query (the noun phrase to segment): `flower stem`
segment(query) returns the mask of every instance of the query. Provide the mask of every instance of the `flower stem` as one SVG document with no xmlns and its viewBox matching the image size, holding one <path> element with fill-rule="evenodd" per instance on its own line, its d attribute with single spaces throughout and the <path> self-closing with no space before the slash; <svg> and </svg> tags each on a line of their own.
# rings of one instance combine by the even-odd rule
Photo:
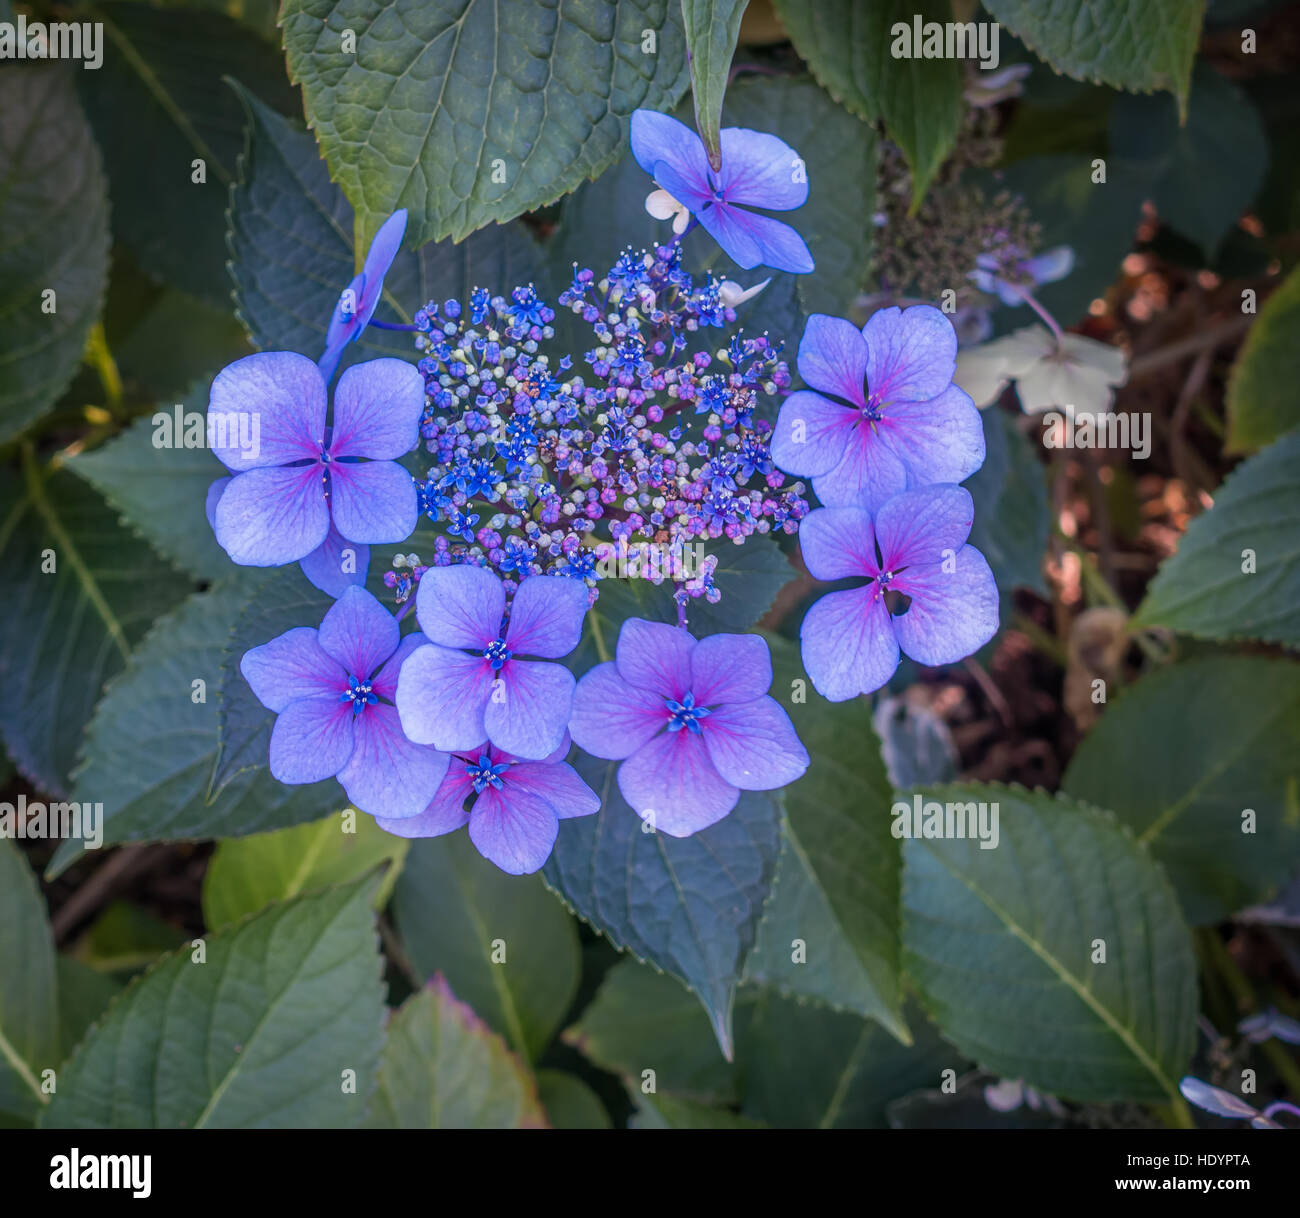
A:
<svg viewBox="0 0 1300 1218">
<path fill-rule="evenodd" d="M 412 324 L 406 324 L 388 323 L 372 318 L 367 326 L 382 330 L 408 332 L 414 332 L 418 330 L 418 327 Z"/>
<path fill-rule="evenodd" d="M 1023 287 L 1019 289 L 1026 302 L 1046 323 L 1054 335 L 1058 349 L 1062 346 L 1064 336 L 1061 327 L 1050 312 L 1038 301 L 1028 289 Z"/>
</svg>

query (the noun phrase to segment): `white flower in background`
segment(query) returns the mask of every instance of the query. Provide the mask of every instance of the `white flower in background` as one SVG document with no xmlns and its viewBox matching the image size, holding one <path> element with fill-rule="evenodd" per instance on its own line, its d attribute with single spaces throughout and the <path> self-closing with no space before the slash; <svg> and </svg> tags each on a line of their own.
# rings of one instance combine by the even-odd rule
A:
<svg viewBox="0 0 1300 1218">
<path fill-rule="evenodd" d="M 1111 409 L 1114 388 L 1125 383 L 1127 376 L 1125 355 L 1119 348 L 1075 334 L 1063 334 L 1059 340 L 1044 326 L 1034 325 L 983 345 L 962 349 L 958 354 L 954 382 L 971 396 L 977 406 L 984 407 L 994 401 L 1009 382 L 1014 381 L 1023 411 L 1031 415 L 1053 410 L 1103 413 Z"/>
<path fill-rule="evenodd" d="M 1020 62 L 995 71 L 976 71 L 971 74 L 964 91 L 964 96 L 968 103 L 976 108 L 986 108 L 1021 94 L 1023 82 L 1031 72 L 1031 64 Z"/>
<path fill-rule="evenodd" d="M 667 190 L 655 189 L 646 198 L 645 209 L 654 218 L 658 220 L 673 219 L 672 227 L 675 234 L 680 235 L 686 230 L 690 221 L 690 213 L 685 206 L 672 196 Z"/>
</svg>

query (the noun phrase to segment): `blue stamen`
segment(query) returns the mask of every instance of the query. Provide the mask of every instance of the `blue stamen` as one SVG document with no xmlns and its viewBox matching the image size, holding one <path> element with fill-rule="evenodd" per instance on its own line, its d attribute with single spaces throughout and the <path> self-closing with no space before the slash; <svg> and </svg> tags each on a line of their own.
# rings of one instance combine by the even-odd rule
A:
<svg viewBox="0 0 1300 1218">
<path fill-rule="evenodd" d="M 699 720 L 709 715 L 711 711 L 707 708 L 695 706 L 693 693 L 687 692 L 680 702 L 670 699 L 665 699 L 665 705 L 670 713 L 668 729 L 671 733 L 685 728 L 695 734 L 702 734 L 702 727 Z"/>
<path fill-rule="evenodd" d="M 500 791 L 504 785 L 500 777 L 508 768 L 508 763 L 500 763 L 493 765 L 488 754 L 482 754 L 476 764 L 468 765 L 465 772 L 472 779 L 475 792 L 480 794 L 488 785 Z"/>
<path fill-rule="evenodd" d="M 354 714 L 360 714 L 367 705 L 375 705 L 378 701 L 378 697 L 373 691 L 369 680 L 363 681 L 354 675 L 349 675 L 349 688 L 339 696 L 339 700 L 352 703 Z"/>
<path fill-rule="evenodd" d="M 493 671 L 500 671 L 506 662 L 512 658 L 512 652 L 507 648 L 504 639 L 498 639 L 487 646 L 482 653 L 489 661 Z"/>
</svg>

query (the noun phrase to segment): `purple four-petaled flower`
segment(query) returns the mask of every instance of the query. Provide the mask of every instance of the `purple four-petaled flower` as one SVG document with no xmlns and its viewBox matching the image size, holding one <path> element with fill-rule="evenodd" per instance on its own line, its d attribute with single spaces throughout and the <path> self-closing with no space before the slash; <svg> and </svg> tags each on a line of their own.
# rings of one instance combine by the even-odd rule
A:
<svg viewBox="0 0 1300 1218">
<path fill-rule="evenodd" d="M 814 261 L 803 239 L 790 225 L 747 209 L 753 207 L 782 211 L 800 207 L 806 201 L 809 188 L 803 161 L 785 142 L 773 135 L 744 128 L 723 128 L 720 134 L 721 168 L 716 173 L 709 164 L 705 147 L 698 135 L 676 118 L 641 108 L 631 118 L 631 148 L 637 162 L 677 204 L 693 215 L 737 265 L 747 270 L 761 264 L 788 272 L 807 273 L 814 269 Z"/>
<path fill-rule="evenodd" d="M 814 313 L 808 320 L 798 353 L 798 371 L 810 389 L 792 393 L 781 408 L 771 442 L 772 460 L 787 473 L 812 476 L 813 488 L 824 506 L 877 508 L 894 495 L 922 485 L 963 481 L 982 465 L 985 455 L 983 423 L 969 395 L 952 383 L 958 339 L 945 314 L 930 306 L 914 306 L 904 311 L 896 307 L 876 311 L 860 331 L 847 320 Z"/>
<path fill-rule="evenodd" d="M 807 611 L 800 632 L 803 663 L 817 691 L 833 702 L 876 691 L 890 680 L 900 661 L 900 650 L 921 664 L 932 666 L 954 662 L 973 653 L 996 634 L 999 620 L 998 591 L 986 558 L 966 542 L 974 516 L 970 493 L 955 485 L 933 485 L 892 497 L 874 516 L 864 508 L 824 508 L 813 511 L 801 522 L 799 537 L 804 562 L 815 579 L 830 581 L 865 576 L 865 586 L 826 594 Z M 911 599 L 904 612 L 895 617 L 888 593 Z"/>
<path fill-rule="evenodd" d="M 315 363 L 291 352 L 266 352 L 248 356 L 227 366 L 213 381 L 208 412 L 209 441 L 215 454 L 236 476 L 216 482 L 209 492 L 209 514 L 217 539 L 235 563 L 253 566 L 277 566 L 301 560 L 311 581 L 334 595 L 364 576 L 364 557 L 358 554 L 361 576 L 349 575 L 340 560 L 346 542 L 357 544 L 399 542 L 410 536 L 418 518 L 418 496 L 413 478 L 394 460 L 414 448 L 424 404 L 424 381 L 413 364 L 389 357 L 354 365 L 344 372 L 336 385 L 332 422 L 327 426 L 327 386 Z"/>
<path fill-rule="evenodd" d="M 563 759 L 571 744 L 566 734 L 554 754 L 541 761 L 521 760 L 487 743 L 453 755 L 446 775 L 428 807 L 418 816 L 403 820 L 378 819 L 381 828 L 410 839 L 448 834 L 467 824 L 470 838 L 480 853 L 502 870 L 514 875 L 536 872 L 546 863 L 557 836 L 558 820 L 595 814 L 600 808 L 600 799 Z"/>
<path fill-rule="evenodd" d="M 570 729 L 575 744 L 594 756 L 622 761 L 617 778 L 623 798 L 644 819 L 671 836 L 686 837 L 722 819 L 735 807 L 741 790 L 767 790 L 783 786 L 802 776 L 810 761 L 786 712 L 767 694 L 773 677 L 768 645 L 757 635 L 715 634 L 698 641 L 683 628 L 629 618 L 621 628 L 614 661 L 599 664 L 582 678 L 574 695 Z"/>
<path fill-rule="evenodd" d="M 580 639 L 589 596 L 585 583 L 560 576 L 528 576 L 515 592 L 507 621 L 505 585 L 493 573 L 472 564 L 430 568 L 422 577 L 416 597 L 416 615 L 427 643 L 415 651 L 403 666 L 397 692 L 397 704 L 406 733 L 412 739 L 450 752 L 476 748 L 485 740 L 516 757 L 537 761 L 553 753 L 565 736 L 575 681 L 571 673 L 560 664 L 523 660 L 520 655 L 556 659 L 573 651 Z"/>
<path fill-rule="evenodd" d="M 384 222 L 373 239 L 362 269 L 341 294 L 328 327 L 325 348 L 318 365 L 326 381 L 332 377 L 343 351 L 349 343 L 358 339 L 369 323 L 381 298 L 385 276 L 400 248 L 407 222 L 407 211 L 399 208 Z"/>
<path fill-rule="evenodd" d="M 302 785 L 336 777 L 355 806 L 373 816 L 396 820 L 417 816 L 426 808 L 448 769 L 447 754 L 407 739 L 393 703 L 402 662 L 424 642 L 417 632 L 400 639 L 398 621 L 376 598 L 360 587 L 347 588 L 325 615 L 319 628 L 297 627 L 243 654 L 239 670 L 263 705 L 277 714 L 270 741 L 270 771 L 281 783 Z"/>
</svg>

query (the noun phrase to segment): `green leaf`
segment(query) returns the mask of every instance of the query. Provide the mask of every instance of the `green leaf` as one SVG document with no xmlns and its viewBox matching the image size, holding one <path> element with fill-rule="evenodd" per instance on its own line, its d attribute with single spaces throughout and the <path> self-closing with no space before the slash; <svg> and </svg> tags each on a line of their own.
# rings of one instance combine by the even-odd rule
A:
<svg viewBox="0 0 1300 1218">
<path fill-rule="evenodd" d="M 112 1000 L 122 989 L 121 983 L 111 976 L 100 972 L 70 956 L 59 955 L 56 962 L 59 1003 L 60 1044 L 66 1058 L 83 1040 L 93 1024 L 99 1020 Z"/>
<path fill-rule="evenodd" d="M 1145 677 L 1108 708 L 1077 749 L 1061 785 L 1072 796 L 1111 809 L 1166 867 L 1190 923 L 1216 923 L 1244 906 L 1265 900 L 1300 865 L 1300 809 L 1294 760 L 1300 753 L 1300 665 L 1279 659 L 1218 656 L 1174 665 Z M 1243 826 L 1243 812 L 1252 809 L 1256 819 L 1248 833 Z"/>
<path fill-rule="evenodd" d="M 601 1100 L 583 1080 L 568 1072 L 556 1069 L 545 1069 L 537 1072 L 536 1079 L 539 1097 L 550 1126 L 557 1129 L 608 1129 L 612 1127 L 610 1116 Z"/>
<path fill-rule="evenodd" d="M 229 473 L 206 446 L 200 447 L 181 447 L 186 428 L 176 426 L 177 416 L 198 415 L 206 421 L 208 384 L 199 382 L 176 406 L 162 406 L 153 416 L 142 417 L 108 443 L 68 460 L 66 467 L 93 486 L 132 530 L 147 540 L 161 556 L 200 579 L 217 580 L 231 572 L 231 562 L 217 543 L 206 517 L 205 501 L 211 483 Z"/>
<path fill-rule="evenodd" d="M 1300 324 L 1300 270 L 1294 270 L 1268 300 L 1248 334 L 1231 372 L 1227 388 L 1228 446 L 1232 452 L 1248 452 L 1264 447 L 1300 425 L 1300 349 L 1293 339 Z"/>
<path fill-rule="evenodd" d="M 378 877 L 371 878 L 276 906 L 249 920 L 205 939 L 206 962 L 195 962 L 192 947 L 181 948 L 127 988 L 60 1073 L 58 1093 L 43 1115 L 44 1128 L 338 1128 L 358 1125 L 378 1072 L 384 997 L 372 906 Z M 347 1090 L 348 1072 L 355 1072 L 355 1091 Z"/>
<path fill-rule="evenodd" d="M 629 1120 L 629 1128 L 650 1129 L 738 1130 L 763 1128 L 762 1123 L 725 1109 L 708 1106 L 689 1099 L 660 1094 L 642 1094 L 638 1092 L 632 1095 L 638 1107 L 634 1117 Z"/>
<path fill-rule="evenodd" d="M 104 63 L 100 70 L 78 73 L 88 112 L 112 181 L 114 233 L 151 275 L 214 305 L 229 308 L 224 215 L 241 145 L 239 105 L 221 80 L 230 73 L 283 112 L 290 113 L 299 105 L 275 49 L 231 18 L 219 13 L 160 9 L 139 2 L 100 5 L 94 16 L 103 23 Z"/>
<path fill-rule="evenodd" d="M 112 901 L 79 940 L 75 948 L 77 959 L 96 969 L 123 976 L 146 968 L 160 956 L 177 948 L 185 941 L 185 932 L 138 905 L 126 900 Z"/>
<path fill-rule="evenodd" d="M 909 1022 L 916 1030 L 916 1042 L 905 1049 L 876 1022 L 764 991 L 758 994 L 749 1017 L 738 1036 L 737 1065 L 743 1113 L 781 1128 L 886 1128 L 886 1105 L 921 1086 L 939 1086 L 944 1068 L 963 1070 L 961 1055 L 942 1041 L 918 1010 L 909 1010 Z"/>
<path fill-rule="evenodd" d="M 722 106 L 741 22 L 748 0 L 681 0 L 697 129 L 705 145 L 714 170 L 721 168 L 721 152 L 719 135 Z"/>
<path fill-rule="evenodd" d="M 6 835 L 0 837 L 0 1112 L 30 1121 L 47 1099 L 41 1092 L 41 1071 L 58 1067 L 59 1034 L 56 960 L 54 944 L 42 894 L 26 858 Z"/>
<path fill-rule="evenodd" d="M 625 146 L 628 117 L 637 108 L 671 109 L 686 90 L 688 76 L 679 5 L 671 0 L 578 0 L 558 8 L 537 5 L 513 6 L 506 15 L 493 0 L 438 0 L 391 20 L 378 0 L 286 0 L 281 16 L 290 76 L 303 87 L 306 114 L 332 171 L 358 213 L 359 230 L 369 238 L 387 215 L 400 206 L 410 209 L 409 242 L 416 246 L 449 236 L 458 241 L 491 221 L 503 222 L 553 201 L 611 165 Z M 355 55 L 339 53 L 343 30 L 356 32 Z"/>
<path fill-rule="evenodd" d="M 1045 594 L 1047 590 L 1041 564 L 1047 547 L 1050 524 L 1045 469 L 1028 440 L 1016 425 L 1016 417 L 994 406 L 981 410 L 986 444 L 986 458 L 982 467 L 965 483 L 974 500 L 975 512 L 969 543 L 985 555 L 1003 592 L 1021 586 Z"/>
<path fill-rule="evenodd" d="M 1206 0 L 1060 0 L 1049 7 L 1031 0 L 986 0 L 985 9 L 1056 70 L 1074 78 L 1139 93 L 1168 90 L 1185 106 Z"/>
<path fill-rule="evenodd" d="M 108 265 L 108 206 L 100 156 L 74 90 L 72 69 L 65 65 L 5 65 L 0 70 L 0 180 L 6 184 L 0 195 L 0 279 L 5 286 L 0 315 L 0 443 L 14 438 L 55 403 L 72 379 L 103 301 Z"/>
<path fill-rule="evenodd" d="M 866 6 L 851 0 L 821 0 L 815 5 L 792 0 L 774 0 L 775 6 L 797 50 L 819 82 L 836 101 L 866 121 L 883 120 L 888 135 L 901 149 L 913 174 L 913 204 L 918 206 L 935 174 L 955 145 L 962 114 L 960 65 L 954 59 L 921 57 L 920 48 L 911 48 L 908 55 L 894 55 L 895 23 L 905 24 L 910 44 L 913 18 L 944 20 L 952 15 L 944 0 L 883 0 Z M 865 226 L 871 213 L 868 208 L 859 218 Z"/>
<path fill-rule="evenodd" d="M 208 592 L 196 594 L 158 624 L 138 648 L 127 671 L 113 682 L 97 709 L 88 730 L 75 785 L 78 800 L 103 804 L 104 843 L 240 836 L 316 819 L 346 804 L 346 797 L 333 781 L 289 788 L 272 779 L 264 764 L 250 765 L 219 790 L 212 783 L 218 752 L 218 708 L 216 698 L 226 643 L 240 610 L 261 576 L 241 573 Z M 50 874 L 58 874 L 80 856 L 80 844 L 69 842 L 60 847 L 51 864 Z"/>
<path fill-rule="evenodd" d="M 591 1004 L 584 1010 L 578 1022 L 564 1031 L 563 1039 L 599 1067 L 622 1078 L 631 1087 L 640 1088 L 644 1070 L 654 1070 L 656 1090 L 708 1102 L 728 1102 L 735 1098 L 734 1068 L 723 1058 L 707 1015 L 696 998 L 674 978 L 626 958 L 609 970 Z"/>
<path fill-rule="evenodd" d="M 1300 551 L 1295 544 L 1300 526 L 1300 485 L 1294 474 L 1300 458 L 1300 434 L 1297 430 L 1237 466 L 1217 491 L 1213 508 L 1191 522 L 1175 553 L 1162 563 L 1132 623 L 1134 627 L 1164 626 L 1182 633 L 1217 639 L 1252 638 L 1292 645 L 1300 643 Z"/>
<path fill-rule="evenodd" d="M 126 665 L 133 648 L 154 619 L 178 603 L 189 583 L 155 556 L 150 547 L 119 524 L 96 493 L 66 471 L 47 475 L 27 452 L 21 477 L 9 477 L 0 488 L 0 586 L 5 589 L 7 623 L 0 641 L 0 684 L 7 693 L 0 705 L 0 734 L 20 770 L 43 790 L 64 795 L 81 734 L 105 683 Z"/>
<path fill-rule="evenodd" d="M 394 912 L 409 959 L 425 980 L 440 972 L 483 1020 L 529 1060 L 539 1059 L 569 1008 L 578 988 L 581 960 L 575 923 L 537 876 L 509 877 L 480 855 L 464 833 L 415 842 L 394 893 Z"/>
<path fill-rule="evenodd" d="M 340 815 L 270 833 L 221 841 L 207 866 L 202 889 L 203 920 L 209 930 L 228 925 L 275 902 L 293 899 L 302 893 L 356 879 L 383 863 L 390 864 L 376 893 L 375 907 L 382 910 L 396 881 L 410 842 L 383 831 L 371 817 L 350 810 Z"/>
<path fill-rule="evenodd" d="M 773 695 L 788 712 L 813 763 L 803 777 L 783 791 L 786 818 L 781 858 L 753 951 L 745 964 L 745 979 L 871 1017 L 906 1044 L 909 1032 L 902 1019 L 899 944 L 900 847 L 890 833 L 889 811 L 893 797 L 867 699 L 833 706 L 810 687 L 793 644 L 768 635 L 773 654 Z"/>
<path fill-rule="evenodd" d="M 268 108 L 244 89 L 237 90 L 247 116 L 246 144 L 228 214 L 231 263 L 238 313 L 254 342 L 262 349 L 297 351 L 315 359 L 323 349 L 328 325 L 340 293 L 354 277 L 353 212 L 341 189 L 332 182 L 311 134 Z M 514 221 L 471 236 L 459 246 L 446 241 L 399 253 L 386 276 L 378 319 L 406 323 L 430 298 L 467 300 L 473 287 L 484 286 L 497 295 L 535 278 L 541 252 L 522 223 Z M 340 366 L 382 355 L 417 356 L 411 335 L 369 328 L 345 350 Z"/>
<path fill-rule="evenodd" d="M 738 804 L 723 820 L 685 839 L 642 830 L 644 823 L 621 796 L 616 780 L 618 764 L 580 756 L 572 764 L 602 800 L 598 814 L 564 822 L 543 875 L 575 912 L 619 947 L 678 977 L 696 992 L 707 1011 L 720 1047 L 730 1057 L 732 1041 L 731 1012 L 743 960 L 751 947 L 761 907 L 771 881 L 779 846 L 778 808 L 766 792 L 741 792 Z"/>
<path fill-rule="evenodd" d="M 426 989 L 408 999 L 390 1021 L 377 1090 L 367 1125 L 375 1129 L 489 1129 L 546 1127 L 546 1120 L 533 1078 L 524 1065 L 466 1004 L 458 1000 L 441 977 L 436 977 Z"/>
<path fill-rule="evenodd" d="M 904 943 L 906 970 L 945 1037 L 984 1069 L 1078 1101 L 1174 1100 L 1195 1040 L 1196 974 L 1189 933 L 1168 880 L 1143 848 L 1108 814 L 1073 800 L 997 785 L 966 784 L 925 789 L 919 795 L 941 803 L 984 802 L 998 807 L 998 845 L 986 850 L 973 836 L 906 840 L 904 851 Z M 1105 963 L 1093 962 L 1104 943 Z"/>
<path fill-rule="evenodd" d="M 1163 221 L 1197 244 L 1213 260 L 1223 237 L 1254 199 L 1263 181 L 1269 158 L 1268 140 L 1258 112 L 1241 88 L 1204 63 L 1196 69 L 1185 123 L 1180 123 L 1178 107 L 1168 96 L 1122 96 L 1115 102 L 1110 125 L 1110 149 L 1118 163 L 1112 172 L 1135 175 L 1143 182 Z"/>
</svg>

